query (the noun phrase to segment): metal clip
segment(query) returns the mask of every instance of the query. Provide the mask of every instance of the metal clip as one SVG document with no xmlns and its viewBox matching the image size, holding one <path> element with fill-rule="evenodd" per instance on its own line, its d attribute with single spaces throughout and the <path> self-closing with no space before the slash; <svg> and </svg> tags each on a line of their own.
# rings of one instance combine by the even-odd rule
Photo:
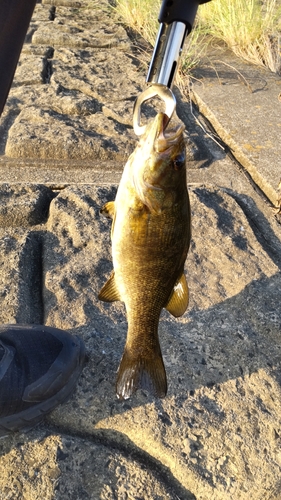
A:
<svg viewBox="0 0 281 500">
<path fill-rule="evenodd" d="M 163 85 L 157 84 L 153 84 L 140 94 L 136 100 L 134 105 L 133 116 L 133 127 L 136 135 L 141 136 L 145 131 L 147 125 L 141 125 L 141 105 L 146 101 L 156 96 L 163 100 L 165 104 L 165 113 L 168 118 L 167 125 L 170 120 L 175 110 L 176 106 L 176 100 L 174 95 L 172 91 L 167 87 Z"/>
</svg>

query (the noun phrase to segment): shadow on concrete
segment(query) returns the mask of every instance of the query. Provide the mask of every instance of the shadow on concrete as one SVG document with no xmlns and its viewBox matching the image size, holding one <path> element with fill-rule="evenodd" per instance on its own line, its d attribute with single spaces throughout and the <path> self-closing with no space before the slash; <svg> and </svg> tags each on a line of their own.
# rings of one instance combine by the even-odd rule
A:
<svg viewBox="0 0 281 500">
<path fill-rule="evenodd" d="M 137 446 L 126 436 L 118 431 L 106 430 L 87 436 L 78 430 L 74 433 L 63 427 L 44 427 L 42 424 L 35 429 L 26 434 L 16 434 L 0 441 L 0 457 L 9 454 L 12 449 L 14 457 L 17 453 L 24 455 L 25 446 L 33 443 L 42 443 L 50 436 L 60 436 L 61 442 L 57 449 L 56 463 L 61 473 L 55 484 L 55 499 L 63 500 L 71 494 L 71 498 L 82 498 L 86 500 L 96 498 L 109 498 L 104 496 L 106 491 L 110 491 L 112 495 L 110 498 L 117 498 L 123 473 L 126 484 L 125 488 L 130 495 L 130 488 L 137 490 L 140 496 L 133 497 L 136 499 L 147 498 L 146 479 L 150 481 L 150 495 L 154 485 L 155 490 L 161 490 L 161 495 L 150 497 L 161 500 L 196 500 L 196 497 L 177 480 L 168 467 Z M 22 472 L 18 469 L 12 474 L 15 482 L 22 479 Z M 40 457 L 37 463 L 30 467 L 31 476 L 33 468 L 40 476 Z M 126 464 L 134 468 L 134 473 L 127 477 Z M 6 490 L 7 495 L 13 490 L 13 480 Z"/>
<path fill-rule="evenodd" d="M 269 373 L 281 385 L 281 321 L 280 300 L 281 272 L 270 277 L 266 277 L 253 281 L 239 294 L 206 310 L 191 312 L 185 316 L 186 323 L 169 320 L 166 312 L 160 322 L 160 332 L 162 349 L 166 364 L 169 386 L 167 398 L 173 400 L 173 407 L 180 410 L 186 421 L 186 425 L 192 428 L 195 418 L 189 414 L 189 403 L 196 390 L 202 387 L 214 387 L 218 390 L 228 379 L 237 379 L 236 390 L 242 390 L 240 380 L 245 376 L 262 369 Z M 104 447 L 113 454 L 117 452 L 131 461 L 135 461 L 141 469 L 152 474 L 175 500 L 195 500 L 194 495 L 183 487 L 168 468 L 150 454 L 140 448 L 124 434 L 113 430 L 92 428 L 91 433 L 84 430 L 83 419 L 92 419 L 94 415 L 87 414 L 87 398 L 95 391 L 98 396 L 102 413 L 101 418 L 123 414 L 136 407 L 154 403 L 156 408 L 155 427 L 168 428 L 175 423 L 173 416 L 165 410 L 164 400 L 156 400 L 142 391 L 128 401 L 120 402 L 115 398 L 113 376 L 117 367 L 117 358 L 121 357 L 125 338 L 112 338 L 113 350 L 105 357 L 103 353 L 108 349 L 107 336 L 116 334 L 117 326 L 107 320 L 105 325 L 99 318 L 91 324 L 95 332 L 97 328 L 108 327 L 95 342 L 94 352 L 88 351 L 90 358 L 103 359 L 96 367 L 91 361 L 85 369 L 80 382 L 80 390 L 85 399 L 82 419 L 77 418 L 77 425 L 66 424 L 65 413 L 71 416 L 71 405 L 77 406 L 75 393 L 67 406 L 63 405 L 56 411 L 55 426 L 52 418 L 47 430 L 44 423 L 36 430 L 26 435 L 15 435 L 0 441 L 0 455 L 4 455 L 14 448 L 18 449 L 26 442 L 53 434 L 72 437 L 74 443 L 73 460 L 80 446 L 76 441 L 82 439 L 90 451 L 92 445 Z M 222 423 L 226 416 L 214 400 L 202 395 L 200 399 L 200 404 L 206 414 L 206 418 L 216 419 L 217 424 Z M 70 451 L 62 446 L 58 459 L 58 465 Z M 111 485 L 114 491 L 114 475 L 111 474 Z M 98 448 L 95 453 L 95 463 L 98 463 Z M 95 384 L 96 377 L 100 379 L 100 384 Z M 83 327 L 78 331 L 83 337 Z M 60 495 L 58 482 L 58 500 Z M 88 498 L 85 492 L 83 498 Z M 206 474 L 205 468 L 201 473 Z"/>
</svg>

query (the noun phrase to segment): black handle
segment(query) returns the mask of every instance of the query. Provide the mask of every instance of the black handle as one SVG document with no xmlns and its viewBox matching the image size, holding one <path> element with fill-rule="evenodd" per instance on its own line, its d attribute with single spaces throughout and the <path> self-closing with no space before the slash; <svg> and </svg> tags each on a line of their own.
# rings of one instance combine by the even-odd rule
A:
<svg viewBox="0 0 281 500">
<path fill-rule="evenodd" d="M 187 27 L 189 34 L 192 29 L 194 21 L 199 5 L 207 2 L 211 0 L 163 0 L 158 19 L 160 23 L 170 24 L 176 21 L 184 23 Z"/>
</svg>

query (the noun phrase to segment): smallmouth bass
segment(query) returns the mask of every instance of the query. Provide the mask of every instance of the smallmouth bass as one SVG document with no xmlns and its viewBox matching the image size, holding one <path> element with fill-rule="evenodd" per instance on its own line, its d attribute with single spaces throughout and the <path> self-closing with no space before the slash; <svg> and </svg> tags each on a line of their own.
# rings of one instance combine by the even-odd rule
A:
<svg viewBox="0 0 281 500">
<path fill-rule="evenodd" d="M 107 202 L 100 212 L 113 219 L 111 234 L 112 243 L 113 271 L 109 279 L 99 292 L 99 299 L 108 302 L 120 300 L 125 303 L 128 324 L 127 341 L 117 374 L 116 391 L 118 399 L 127 399 L 139 388 L 145 389 L 157 397 L 165 397 L 167 390 L 167 380 L 158 337 L 158 326 L 161 309 L 165 308 L 176 317 L 181 316 L 186 310 L 188 303 L 188 289 L 184 273 L 184 265 L 189 247 L 191 234 L 190 209 L 186 180 L 184 126 L 180 121 L 176 126 L 165 129 L 168 117 L 164 114 L 159 112 L 149 125 L 126 163 L 114 202 Z"/>
</svg>

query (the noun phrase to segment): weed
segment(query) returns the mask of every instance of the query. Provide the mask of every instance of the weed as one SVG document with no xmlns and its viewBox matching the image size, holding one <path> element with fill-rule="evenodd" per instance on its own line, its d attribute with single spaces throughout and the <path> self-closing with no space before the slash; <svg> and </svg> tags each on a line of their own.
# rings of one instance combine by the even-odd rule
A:
<svg viewBox="0 0 281 500">
<path fill-rule="evenodd" d="M 279 73 L 281 69 L 281 56 L 280 52 L 281 36 L 280 26 L 281 8 L 280 2 L 276 0 L 217 0 L 201 6 L 199 15 L 202 23 L 206 28 L 209 34 L 219 40 L 223 40 L 232 51 L 238 56 L 254 64 L 266 66 L 273 72 Z"/>
<path fill-rule="evenodd" d="M 205 53 L 211 39 L 223 41 L 235 54 L 251 63 L 265 66 L 274 72 L 281 74 L 281 5 L 280 0 L 215 0 L 199 7 L 196 25 L 191 34 L 187 39 L 186 46 L 181 62 L 180 72 L 188 72 L 193 66 L 197 64 Z M 117 0 L 116 8 L 126 24 L 138 32 L 153 46 L 155 41 L 159 25 L 157 20 L 161 4 L 160 0 Z"/>
</svg>

